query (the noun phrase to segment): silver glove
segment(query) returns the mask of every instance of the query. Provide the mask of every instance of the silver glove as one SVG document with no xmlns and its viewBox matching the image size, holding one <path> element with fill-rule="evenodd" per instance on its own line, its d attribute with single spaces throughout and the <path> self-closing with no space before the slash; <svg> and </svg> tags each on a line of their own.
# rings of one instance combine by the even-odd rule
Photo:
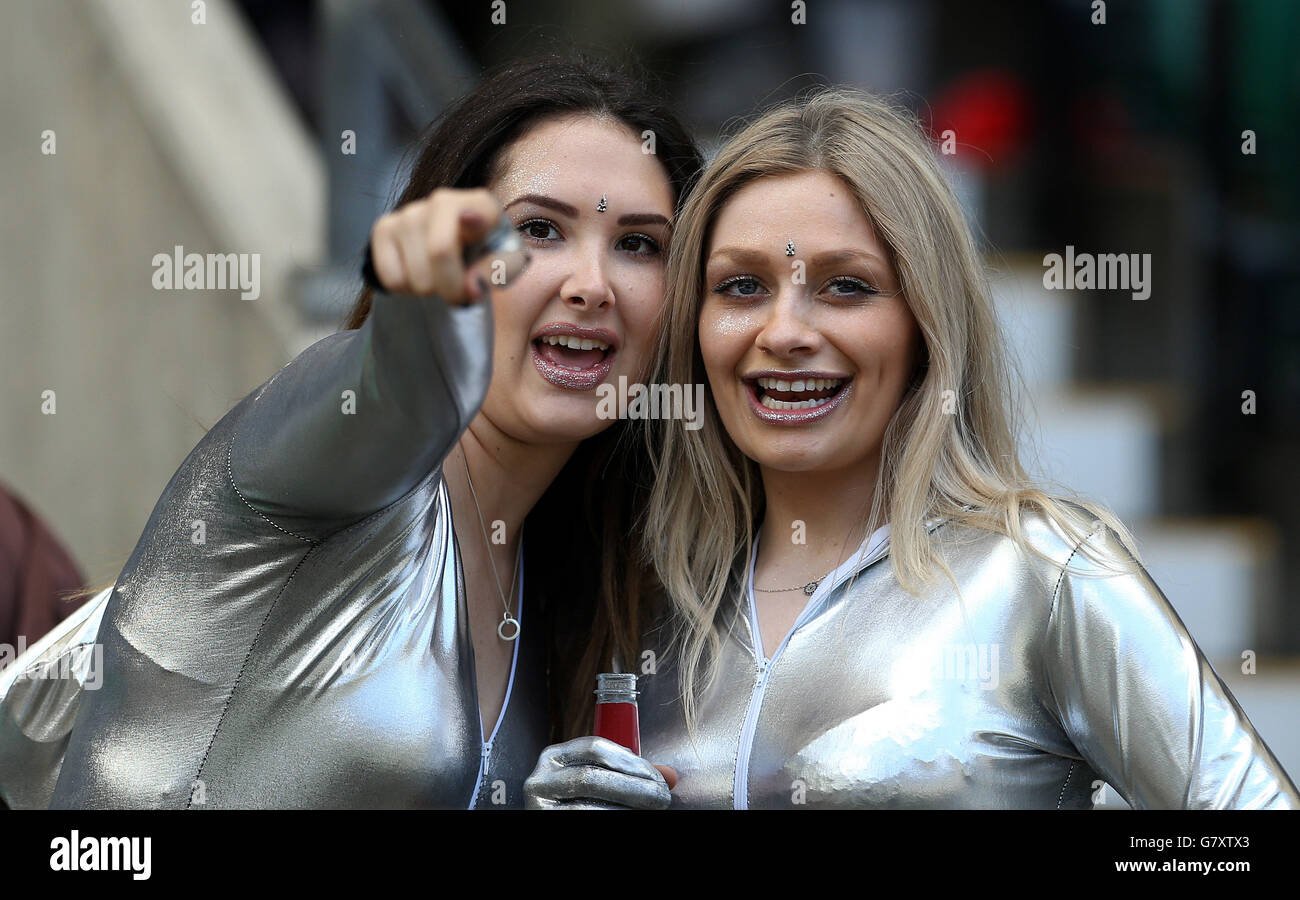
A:
<svg viewBox="0 0 1300 900">
<path fill-rule="evenodd" d="M 549 746 L 542 752 L 535 768 L 524 784 L 525 809 L 667 809 L 671 803 L 670 790 L 663 776 L 651 763 L 615 742 L 597 736 L 585 736 L 560 744 Z"/>
</svg>

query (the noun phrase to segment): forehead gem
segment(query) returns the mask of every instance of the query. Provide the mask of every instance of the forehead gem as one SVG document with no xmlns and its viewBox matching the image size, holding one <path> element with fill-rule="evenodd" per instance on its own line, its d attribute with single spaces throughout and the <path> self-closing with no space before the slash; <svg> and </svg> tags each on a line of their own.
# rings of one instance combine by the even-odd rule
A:
<svg viewBox="0 0 1300 900">
<path fill-rule="evenodd" d="M 605 195 L 603 195 L 596 209 L 599 212 L 605 212 L 607 209 L 607 200 Z"/>
<path fill-rule="evenodd" d="M 787 256 L 794 256 L 796 253 L 795 245 L 792 240 L 787 242 L 785 251 Z"/>
</svg>

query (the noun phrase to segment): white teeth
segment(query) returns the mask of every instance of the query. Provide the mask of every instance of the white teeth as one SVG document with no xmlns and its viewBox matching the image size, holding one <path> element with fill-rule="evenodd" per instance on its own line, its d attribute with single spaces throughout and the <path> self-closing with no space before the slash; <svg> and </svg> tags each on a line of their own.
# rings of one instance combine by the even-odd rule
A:
<svg viewBox="0 0 1300 900">
<path fill-rule="evenodd" d="M 609 348 L 609 344 L 593 339 L 586 339 L 568 335 L 550 335 L 542 338 L 544 342 L 553 345 L 565 346 L 571 349 L 583 350 L 598 349 L 603 351 Z"/>
<path fill-rule="evenodd" d="M 765 394 L 760 401 L 763 406 L 775 410 L 795 410 L 816 408 L 831 402 L 832 398 L 813 399 L 801 401 L 785 401 L 777 400 Z"/>
<path fill-rule="evenodd" d="M 804 379 L 791 382 L 764 376 L 757 379 L 758 385 L 767 390 L 774 390 L 795 392 L 810 391 L 817 391 L 836 388 L 841 384 L 841 379 Z"/>
</svg>

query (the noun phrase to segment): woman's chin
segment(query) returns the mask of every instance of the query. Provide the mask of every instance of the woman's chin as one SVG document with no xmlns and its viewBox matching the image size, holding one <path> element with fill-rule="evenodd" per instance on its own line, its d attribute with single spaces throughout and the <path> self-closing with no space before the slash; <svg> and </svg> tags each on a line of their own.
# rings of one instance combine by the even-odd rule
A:
<svg viewBox="0 0 1300 900">
<path fill-rule="evenodd" d="M 592 437 L 604 431 L 616 423 L 616 419 L 603 418 L 598 414 L 597 397 L 594 392 L 565 392 L 558 396 L 553 390 L 540 397 L 526 410 L 521 413 L 537 443 L 561 443 L 579 441 Z"/>
<path fill-rule="evenodd" d="M 822 448 L 808 445 L 806 441 L 798 443 L 785 441 L 753 445 L 742 449 L 746 456 L 763 468 L 778 472 L 799 473 L 809 473 L 821 471 L 830 471 L 840 468 L 833 457 Z"/>
</svg>

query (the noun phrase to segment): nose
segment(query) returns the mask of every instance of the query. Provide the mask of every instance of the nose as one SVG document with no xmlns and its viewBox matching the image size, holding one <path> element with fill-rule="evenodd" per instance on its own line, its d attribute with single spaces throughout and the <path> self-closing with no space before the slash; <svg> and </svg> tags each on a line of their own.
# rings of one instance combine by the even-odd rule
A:
<svg viewBox="0 0 1300 900">
<path fill-rule="evenodd" d="M 759 349 L 778 357 L 793 357 L 816 354 L 824 338 L 808 319 L 808 304 L 802 296 L 787 286 L 778 296 L 775 302 L 767 305 L 768 315 L 755 338 L 755 344 Z"/>
<path fill-rule="evenodd" d="M 603 248 L 593 245 L 575 250 L 572 269 L 561 285 L 560 294 L 566 306 L 593 311 L 613 306 L 615 301 L 613 290 L 609 282 Z"/>
</svg>

